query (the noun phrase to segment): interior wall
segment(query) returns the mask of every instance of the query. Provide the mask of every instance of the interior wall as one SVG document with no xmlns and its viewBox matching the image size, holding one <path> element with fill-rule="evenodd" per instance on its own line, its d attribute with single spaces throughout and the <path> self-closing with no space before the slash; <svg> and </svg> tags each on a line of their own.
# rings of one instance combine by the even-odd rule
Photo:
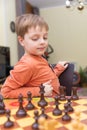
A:
<svg viewBox="0 0 87 130">
<path fill-rule="evenodd" d="M 2 46 L 6 46 L 10 47 L 10 58 L 11 62 L 10 60 L 12 66 L 18 61 L 18 57 L 17 46 L 17 39 L 16 34 L 11 31 L 10 26 L 11 21 L 15 21 L 16 15 L 15 0 L 0 0 L 0 45 Z"/>
<path fill-rule="evenodd" d="M 78 66 L 86 67 L 87 65 L 86 57 L 87 53 L 87 8 L 82 11 L 80 11 L 76 9 L 70 10 L 71 9 L 66 9 L 65 6 L 60 6 L 62 7 L 58 7 L 50 8 L 40 9 L 40 15 L 43 16 L 49 25 L 50 30 L 49 31 L 49 42 L 52 46 L 54 49 L 54 53 L 51 54 L 49 60 L 50 63 L 56 63 L 63 60 L 73 62 L 76 64 L 77 69 L 80 67 Z"/>
</svg>

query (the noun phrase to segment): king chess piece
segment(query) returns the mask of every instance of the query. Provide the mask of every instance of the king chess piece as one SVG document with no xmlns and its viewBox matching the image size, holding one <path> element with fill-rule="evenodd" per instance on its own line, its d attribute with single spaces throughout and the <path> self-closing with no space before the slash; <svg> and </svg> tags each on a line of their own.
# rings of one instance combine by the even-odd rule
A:
<svg viewBox="0 0 87 130">
<path fill-rule="evenodd" d="M 27 115 L 26 111 L 23 106 L 23 97 L 21 93 L 18 98 L 19 104 L 19 108 L 17 112 L 16 111 L 16 116 L 19 117 L 25 117 Z"/>
<path fill-rule="evenodd" d="M 46 100 L 45 99 L 44 95 L 45 91 L 44 92 L 44 87 L 41 83 L 40 90 L 40 101 L 38 102 L 38 106 L 43 107 L 47 106 L 48 104 Z"/>
<path fill-rule="evenodd" d="M 0 115 L 5 113 L 5 105 L 3 99 L 3 97 L 0 93 Z"/>
</svg>

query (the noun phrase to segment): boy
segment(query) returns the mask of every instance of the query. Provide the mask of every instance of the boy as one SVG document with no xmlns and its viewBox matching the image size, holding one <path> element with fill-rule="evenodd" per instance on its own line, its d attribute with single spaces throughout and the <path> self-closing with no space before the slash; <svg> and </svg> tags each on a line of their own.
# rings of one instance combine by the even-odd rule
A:
<svg viewBox="0 0 87 130">
<path fill-rule="evenodd" d="M 25 14 L 23 15 L 18 17 L 15 24 L 17 36 L 18 36 L 18 40 L 22 47 L 24 48 L 25 52 L 25 53 L 20 60 L 14 67 L 14 69 L 10 71 L 10 76 L 8 76 L 5 82 L 2 87 L 1 91 L 2 95 L 6 98 L 18 98 L 19 93 L 23 94 L 24 97 L 27 97 L 27 92 L 31 90 L 32 96 L 38 96 L 40 95 L 39 91 L 39 87 L 42 83 L 45 87 L 45 96 L 50 96 L 54 94 L 59 93 L 59 87 L 60 85 L 58 80 L 58 76 L 66 69 L 68 65 L 67 64 L 65 65 L 66 62 L 60 62 L 55 66 L 54 70 L 52 70 L 47 61 L 47 60 L 42 57 L 42 56 L 46 50 L 48 45 L 48 32 L 49 28 L 47 24 L 42 17 L 41 17 L 37 15 L 29 14 Z"/>
</svg>

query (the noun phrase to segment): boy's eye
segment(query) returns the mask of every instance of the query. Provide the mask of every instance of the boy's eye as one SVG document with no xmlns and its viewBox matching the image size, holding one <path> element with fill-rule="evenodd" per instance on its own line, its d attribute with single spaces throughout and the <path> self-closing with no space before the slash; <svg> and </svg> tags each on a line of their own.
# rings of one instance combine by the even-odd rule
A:
<svg viewBox="0 0 87 130">
<path fill-rule="evenodd" d="M 46 40 L 49 38 L 47 37 L 42 38 L 45 40 Z"/>
<path fill-rule="evenodd" d="M 41 38 L 39 37 L 32 37 L 31 39 L 32 41 L 36 41 L 41 39 L 46 40 L 48 40 L 48 38 L 49 37 L 45 36 Z"/>
<path fill-rule="evenodd" d="M 36 41 L 40 38 L 32 38 L 33 41 Z"/>
</svg>

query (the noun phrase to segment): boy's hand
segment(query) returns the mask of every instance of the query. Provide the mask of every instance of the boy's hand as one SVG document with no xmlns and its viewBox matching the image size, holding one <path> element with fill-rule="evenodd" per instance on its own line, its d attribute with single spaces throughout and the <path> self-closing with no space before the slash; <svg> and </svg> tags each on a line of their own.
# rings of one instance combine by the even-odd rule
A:
<svg viewBox="0 0 87 130">
<path fill-rule="evenodd" d="M 49 81 L 43 84 L 45 86 L 44 91 L 45 91 L 44 95 L 47 96 L 51 96 L 52 94 L 53 86 L 52 88 L 51 83 L 52 81 L 50 79 Z"/>
<path fill-rule="evenodd" d="M 57 63 L 61 65 L 66 69 L 68 66 L 68 62 L 64 61 L 60 61 Z"/>
</svg>

